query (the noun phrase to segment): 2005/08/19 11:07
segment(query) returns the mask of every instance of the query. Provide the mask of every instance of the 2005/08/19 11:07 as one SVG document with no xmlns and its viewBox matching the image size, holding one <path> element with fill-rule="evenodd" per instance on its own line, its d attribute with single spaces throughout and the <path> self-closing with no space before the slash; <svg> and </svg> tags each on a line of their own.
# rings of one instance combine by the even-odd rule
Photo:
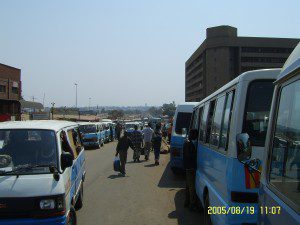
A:
<svg viewBox="0 0 300 225">
<path fill-rule="evenodd" d="M 237 206 L 228 207 L 224 206 L 209 206 L 208 209 L 208 214 L 213 215 L 226 215 L 230 214 L 234 215 L 247 214 L 251 214 L 251 215 L 255 214 L 255 207 L 253 206 L 243 206 L 245 207 Z M 264 206 L 260 206 L 260 213 L 263 214 L 279 215 L 281 211 L 281 207 L 279 206 L 274 206 L 270 207 Z"/>
</svg>

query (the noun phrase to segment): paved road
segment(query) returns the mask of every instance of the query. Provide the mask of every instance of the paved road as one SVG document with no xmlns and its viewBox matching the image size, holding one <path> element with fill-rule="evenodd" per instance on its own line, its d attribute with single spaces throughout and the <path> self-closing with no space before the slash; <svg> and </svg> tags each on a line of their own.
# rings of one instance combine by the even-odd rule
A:
<svg viewBox="0 0 300 225">
<path fill-rule="evenodd" d="M 84 184 L 84 205 L 82 209 L 77 212 L 78 225 L 176 225 L 192 225 L 201 224 L 202 216 L 198 213 L 190 212 L 183 207 L 184 193 L 184 180 L 173 176 L 168 166 L 169 155 L 161 155 L 161 165 L 157 167 L 153 165 L 153 152 L 149 162 L 132 163 L 132 150 L 129 151 L 126 177 L 122 177 L 113 171 L 112 164 L 116 146 L 116 142 L 107 144 L 100 149 L 86 151 L 87 165 L 87 178 Z"/>
</svg>

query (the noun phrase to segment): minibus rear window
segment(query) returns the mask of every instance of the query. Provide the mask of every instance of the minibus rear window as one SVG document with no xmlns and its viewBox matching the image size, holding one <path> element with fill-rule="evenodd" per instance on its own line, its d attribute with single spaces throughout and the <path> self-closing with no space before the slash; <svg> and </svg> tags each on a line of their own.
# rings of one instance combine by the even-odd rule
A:
<svg viewBox="0 0 300 225">
<path fill-rule="evenodd" d="M 184 128 L 188 129 L 189 127 L 192 114 L 193 113 L 179 112 L 177 115 L 175 131 L 178 134 L 182 134 L 182 129 Z"/>
<path fill-rule="evenodd" d="M 275 80 L 258 80 L 252 82 L 249 86 L 247 96 L 245 111 L 243 126 L 243 132 L 249 134 L 251 143 L 254 146 L 259 146 L 263 147 L 265 143 L 266 134 L 268 125 L 269 115 L 272 99 L 274 87 L 273 82 Z"/>
</svg>

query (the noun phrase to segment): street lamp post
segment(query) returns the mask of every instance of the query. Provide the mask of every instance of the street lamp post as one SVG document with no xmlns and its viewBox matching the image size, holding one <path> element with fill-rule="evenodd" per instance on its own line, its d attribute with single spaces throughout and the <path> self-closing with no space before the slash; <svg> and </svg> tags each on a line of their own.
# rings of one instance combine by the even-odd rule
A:
<svg viewBox="0 0 300 225">
<path fill-rule="evenodd" d="M 52 107 L 51 109 L 52 115 L 52 121 L 54 117 L 54 107 L 55 103 L 53 102 L 51 103 Z"/>
<path fill-rule="evenodd" d="M 91 97 L 89 97 L 89 110 L 90 112 L 91 102 Z"/>
<path fill-rule="evenodd" d="M 77 105 L 78 107 L 77 102 L 77 88 L 78 84 L 76 83 L 74 83 L 76 90 L 76 97 L 75 95 L 76 100 L 75 105 L 76 105 L 76 109 L 77 109 Z"/>
</svg>

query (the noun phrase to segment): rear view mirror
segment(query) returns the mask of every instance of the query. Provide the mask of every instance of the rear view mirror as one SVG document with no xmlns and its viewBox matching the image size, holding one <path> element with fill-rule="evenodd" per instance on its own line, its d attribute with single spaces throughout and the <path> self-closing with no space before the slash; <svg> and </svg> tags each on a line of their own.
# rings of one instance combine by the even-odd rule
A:
<svg viewBox="0 0 300 225">
<path fill-rule="evenodd" d="M 250 159 L 251 157 L 252 152 L 252 148 L 250 144 L 249 135 L 246 133 L 240 133 L 242 134 L 238 134 L 236 138 L 237 150 L 237 157 L 239 161 L 243 163 L 245 161 Z"/>
<path fill-rule="evenodd" d="M 62 170 L 66 170 L 65 169 L 72 166 L 73 164 L 73 157 L 70 153 L 66 152 L 65 152 L 61 154 L 61 166 Z"/>
</svg>

